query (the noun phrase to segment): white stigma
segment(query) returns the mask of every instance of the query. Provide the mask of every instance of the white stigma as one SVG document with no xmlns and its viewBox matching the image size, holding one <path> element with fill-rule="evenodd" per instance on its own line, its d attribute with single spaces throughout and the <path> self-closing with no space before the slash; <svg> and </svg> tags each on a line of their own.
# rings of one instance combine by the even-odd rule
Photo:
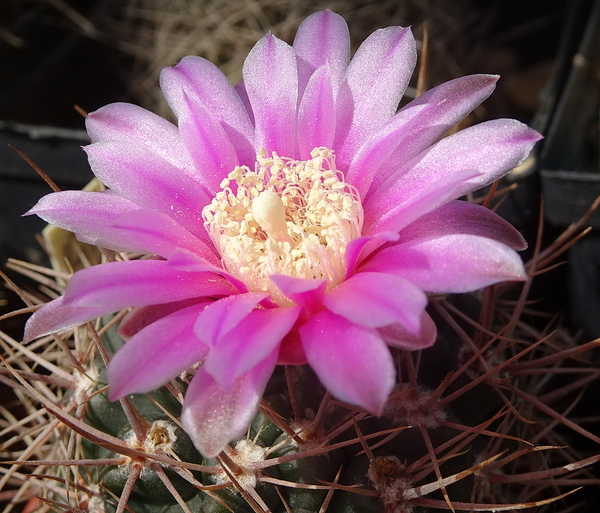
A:
<svg viewBox="0 0 600 513">
<path fill-rule="evenodd" d="M 271 279 L 270 275 L 285 275 L 298 278 L 327 280 L 329 290 L 344 280 L 346 271 L 345 252 L 348 242 L 361 235 L 363 216 L 362 205 L 357 191 L 344 181 L 342 173 L 336 169 L 333 153 L 325 148 L 314 148 L 308 161 L 297 161 L 274 154 L 268 157 L 264 150 L 258 155 L 255 169 L 237 166 L 221 184 L 222 189 L 202 211 L 207 231 L 220 254 L 225 269 L 245 283 L 249 291 L 269 293 L 273 301 L 282 306 L 292 303 L 281 293 Z"/>
<path fill-rule="evenodd" d="M 286 208 L 280 196 L 276 193 L 269 190 L 265 190 L 252 200 L 252 213 L 259 226 L 265 231 L 268 236 L 277 241 L 294 243 L 289 235 L 287 230 L 286 217 Z"/>
</svg>

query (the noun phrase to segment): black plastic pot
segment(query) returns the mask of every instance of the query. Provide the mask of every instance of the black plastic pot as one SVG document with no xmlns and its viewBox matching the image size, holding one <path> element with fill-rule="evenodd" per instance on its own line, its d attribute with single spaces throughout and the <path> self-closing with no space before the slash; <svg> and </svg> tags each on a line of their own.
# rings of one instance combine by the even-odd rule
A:
<svg viewBox="0 0 600 513">
<path fill-rule="evenodd" d="M 518 184 L 518 188 L 509 197 L 499 212 L 522 231 L 532 247 L 535 240 L 542 196 L 545 235 L 544 244 L 548 243 L 572 223 L 578 221 L 588 210 L 600 193 L 599 143 L 600 69 L 600 0 L 576 0 L 568 4 L 567 15 L 553 72 L 542 94 L 541 105 L 530 125 L 544 135 L 544 140 L 538 143 L 532 155 L 525 164 L 508 175 L 507 180 Z M 568 313 L 572 330 L 580 333 L 583 342 L 600 336 L 600 231 L 600 208 L 590 218 L 587 224 L 595 229 L 569 251 L 565 268 L 536 279 L 534 296 L 544 301 L 544 309 Z"/>
</svg>

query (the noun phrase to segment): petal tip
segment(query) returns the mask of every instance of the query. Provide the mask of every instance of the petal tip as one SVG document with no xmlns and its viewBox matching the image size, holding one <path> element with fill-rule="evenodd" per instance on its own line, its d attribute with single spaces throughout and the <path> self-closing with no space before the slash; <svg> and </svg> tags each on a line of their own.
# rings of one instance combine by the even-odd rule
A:
<svg viewBox="0 0 600 513">
<path fill-rule="evenodd" d="M 109 387 L 108 396 L 108 398 L 110 402 L 114 402 L 122 398 L 123 396 L 123 394 L 118 394 L 117 392 L 113 391 L 113 389 Z"/>
<path fill-rule="evenodd" d="M 28 321 L 26 325 L 24 330 L 23 343 L 27 344 L 31 342 L 40 335 L 38 335 Z"/>
<path fill-rule="evenodd" d="M 540 140 L 544 139 L 544 135 L 531 128 L 529 128 L 529 130 L 530 138 L 532 142 L 536 142 Z"/>
</svg>

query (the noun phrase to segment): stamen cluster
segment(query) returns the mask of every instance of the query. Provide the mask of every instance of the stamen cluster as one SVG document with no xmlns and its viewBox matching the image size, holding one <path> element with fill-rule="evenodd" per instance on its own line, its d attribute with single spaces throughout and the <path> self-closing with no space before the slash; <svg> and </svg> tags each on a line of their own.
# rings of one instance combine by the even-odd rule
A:
<svg viewBox="0 0 600 513">
<path fill-rule="evenodd" d="M 298 161 L 278 156 L 274 151 L 270 158 L 263 149 L 258 156 L 254 172 L 244 166 L 237 166 L 221 184 L 222 189 L 202 212 L 207 230 L 219 252 L 228 271 L 245 282 L 251 292 L 268 292 L 277 303 L 285 306 L 289 302 L 269 279 L 270 275 L 279 274 L 308 279 L 324 279 L 328 281 L 328 288 L 332 288 L 345 278 L 345 248 L 350 241 L 360 235 L 363 221 L 363 210 L 357 191 L 345 182 L 342 173 L 336 169 L 334 156 L 331 150 L 316 147 L 311 153 L 311 160 Z"/>
</svg>

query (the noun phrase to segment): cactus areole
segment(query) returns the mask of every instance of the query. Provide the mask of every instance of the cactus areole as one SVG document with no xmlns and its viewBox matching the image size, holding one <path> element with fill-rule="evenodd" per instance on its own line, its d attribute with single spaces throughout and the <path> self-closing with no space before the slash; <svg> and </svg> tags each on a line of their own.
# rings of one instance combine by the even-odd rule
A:
<svg viewBox="0 0 600 513">
<path fill-rule="evenodd" d="M 340 16 L 324 10 L 304 20 L 291 46 L 269 34 L 258 41 L 243 64 L 243 82 L 233 87 L 215 65 L 200 57 L 187 57 L 161 74 L 161 88 L 178 121 L 177 126 L 133 104 L 115 103 L 91 113 L 85 121 L 92 143 L 85 148 L 93 172 L 106 186 L 106 192 L 66 191 L 46 195 L 28 212 L 75 233 L 80 240 L 126 254 L 73 274 L 65 293 L 33 314 L 25 330 L 29 340 L 131 307 L 119 330 L 126 342 L 107 368 L 111 399 L 154 390 L 188 369 L 196 368 L 183 405 L 182 424 L 201 453 L 210 458 L 247 431 L 275 365 L 309 363 L 332 396 L 379 415 L 396 383 L 396 368 L 388 346 L 417 350 L 434 344 L 436 328 L 425 310 L 428 293 L 467 292 L 504 280 L 525 280 L 525 271 L 517 252 L 526 246 L 519 232 L 488 209 L 456 199 L 498 179 L 525 159 L 540 135 L 514 119 L 487 121 L 444 137 L 451 128 L 492 93 L 498 76 L 472 75 L 443 83 L 398 108 L 416 64 L 416 43 L 409 28 L 389 27 L 376 31 L 364 41 L 351 60 L 348 27 Z"/>
</svg>

